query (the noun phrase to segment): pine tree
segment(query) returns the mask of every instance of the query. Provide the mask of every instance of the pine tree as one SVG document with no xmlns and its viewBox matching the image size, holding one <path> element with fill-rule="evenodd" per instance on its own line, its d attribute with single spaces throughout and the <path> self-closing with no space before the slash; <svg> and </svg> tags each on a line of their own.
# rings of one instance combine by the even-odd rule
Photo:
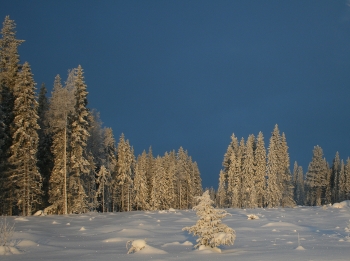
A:
<svg viewBox="0 0 350 261">
<path fill-rule="evenodd" d="M 342 159 L 340 164 L 339 179 L 339 183 L 338 198 L 339 202 L 340 202 L 346 199 L 346 175 L 344 162 Z"/>
<path fill-rule="evenodd" d="M 346 199 L 349 200 L 350 200 L 350 158 L 348 158 L 345 166 L 345 191 Z"/>
<path fill-rule="evenodd" d="M 326 184 L 327 169 L 327 165 L 325 160 L 323 157 L 323 149 L 319 146 L 315 146 L 313 151 L 313 155 L 312 160 L 309 165 L 308 170 L 306 177 L 306 183 L 308 190 L 307 203 L 310 205 L 320 206 L 322 203 L 322 197 L 324 194 L 324 188 Z"/>
<path fill-rule="evenodd" d="M 263 207 L 264 205 L 264 197 L 266 186 L 266 151 L 264 142 L 264 138 L 262 132 L 259 132 L 257 139 L 257 142 L 255 152 L 255 184 L 255 188 L 257 200 L 257 206 L 259 207 Z"/>
<path fill-rule="evenodd" d="M 135 166 L 134 187 L 133 186 L 134 194 L 134 201 L 136 209 L 137 210 L 149 210 L 150 206 L 149 205 L 149 196 L 147 180 L 146 174 L 147 164 L 147 154 L 144 150 L 143 152 L 139 157 L 138 155 L 137 161 Z"/>
<path fill-rule="evenodd" d="M 240 150 L 239 150 L 237 151 L 238 155 L 237 156 L 235 152 L 231 153 L 230 158 L 230 164 L 227 175 L 228 176 L 227 197 L 227 201 L 229 205 L 230 206 L 234 208 L 240 208 L 242 204 L 241 195 L 242 180 L 241 175 L 241 162 L 242 158 L 240 155 Z"/>
<path fill-rule="evenodd" d="M 291 175 L 289 167 L 290 165 L 290 161 L 289 157 L 288 148 L 285 135 L 286 134 L 282 133 L 279 156 L 280 160 L 279 161 L 281 165 L 280 168 L 281 178 L 281 182 L 282 188 L 281 186 L 282 196 L 282 201 L 281 203 L 283 207 L 291 207 L 295 206 L 294 197 L 294 188 L 292 182 Z"/>
<path fill-rule="evenodd" d="M 14 107 L 14 90 L 18 74 L 21 69 L 20 61 L 18 51 L 18 46 L 25 41 L 16 39 L 16 30 L 15 32 L 16 25 L 13 19 L 12 21 L 9 16 L 6 16 L 3 23 L 3 27 L 1 31 L 2 37 L 0 40 L 0 80 L 1 98 L 0 102 L 1 106 L 0 119 L 0 133 L 1 143 L 0 166 L 0 214 L 12 215 L 12 211 L 15 200 L 11 182 L 9 179 L 10 175 L 10 167 L 9 158 L 11 154 L 10 149 L 12 145 L 12 137 L 11 128 L 14 117 L 13 113 Z"/>
<path fill-rule="evenodd" d="M 340 166 L 340 157 L 338 152 L 337 151 L 334 159 L 331 171 L 331 180 L 332 198 L 332 202 L 334 203 L 339 201 L 339 197 L 338 199 L 339 193 L 338 195 L 339 188 L 339 184 Z"/>
<path fill-rule="evenodd" d="M 52 140 L 52 136 L 49 130 L 49 120 L 47 119 L 49 108 L 49 104 L 48 99 L 46 96 L 47 91 L 44 82 L 40 88 L 38 100 L 38 117 L 39 115 L 38 123 L 40 128 L 38 131 L 39 141 L 37 158 L 39 163 L 37 163 L 38 167 L 43 179 L 43 206 L 46 207 L 48 206 L 48 200 L 49 182 L 50 176 L 53 166 L 53 156 L 51 152 Z"/>
<path fill-rule="evenodd" d="M 49 188 L 48 192 L 50 205 L 45 211 L 49 213 L 60 214 L 68 214 L 68 175 L 69 173 L 67 161 L 68 157 L 68 151 L 70 136 L 69 116 L 74 110 L 75 101 L 74 96 L 74 89 L 67 84 L 63 88 L 60 77 L 58 74 L 55 78 L 54 85 L 51 98 L 50 97 L 49 107 L 46 118 L 48 118 L 50 134 L 52 138 L 51 152 L 53 156 L 53 166 L 49 181 Z M 68 84 L 70 78 L 74 77 L 74 71 L 69 73 L 67 82 Z"/>
<path fill-rule="evenodd" d="M 267 186 L 265 200 L 266 198 L 266 203 L 268 207 L 275 207 L 279 206 L 282 199 L 281 183 L 281 165 L 279 161 L 280 137 L 278 126 L 276 125 L 272 134 L 268 150 L 267 169 Z"/>
<path fill-rule="evenodd" d="M 236 237 L 235 231 L 231 228 L 221 222 L 221 219 L 229 215 L 225 210 L 213 208 L 212 204 L 215 203 L 210 198 L 209 192 L 207 189 L 202 196 L 197 196 L 196 199 L 199 204 L 192 209 L 196 211 L 196 213 L 199 218 L 196 224 L 190 227 L 183 228 L 183 230 L 186 230 L 198 237 L 197 241 L 197 245 L 195 245 L 195 248 L 199 247 L 204 246 L 215 248 L 220 245 L 233 245 Z"/>
<path fill-rule="evenodd" d="M 219 179 L 219 183 L 217 195 L 217 205 L 222 208 L 225 207 L 226 207 L 227 187 L 226 185 L 227 183 L 225 172 L 222 170 L 220 170 Z"/>
<path fill-rule="evenodd" d="M 296 161 L 294 165 L 293 176 L 294 196 L 294 199 L 297 205 L 304 205 L 305 203 L 304 184 L 304 178 L 302 166 L 298 166 L 297 162 Z"/>
<path fill-rule="evenodd" d="M 69 213 L 80 213 L 88 211 L 88 206 L 86 188 L 86 177 L 89 172 L 89 163 L 87 159 L 86 151 L 87 141 L 89 136 L 88 127 L 89 127 L 88 120 L 87 97 L 88 92 L 86 91 L 87 87 L 84 80 L 83 71 L 82 67 L 79 65 L 75 72 L 74 82 L 75 90 L 74 94 L 75 100 L 74 112 L 72 116 L 71 127 L 70 152 L 70 165 L 69 188 L 70 191 L 68 199 Z"/>
<path fill-rule="evenodd" d="M 119 198 L 119 211 L 131 211 L 130 204 L 130 194 L 132 186 L 132 174 L 133 170 L 132 168 L 133 162 L 133 158 L 132 149 L 129 144 L 128 140 L 125 141 L 124 133 L 120 137 L 117 149 L 117 168 L 116 181 L 117 189 L 120 193 Z"/>
<path fill-rule="evenodd" d="M 257 199 L 255 187 L 255 182 L 256 178 L 255 174 L 254 157 L 255 143 L 255 139 L 254 135 L 249 135 L 249 136 L 246 143 L 245 150 L 244 159 L 242 167 L 242 207 L 245 208 L 255 208 L 257 205 Z"/>
<path fill-rule="evenodd" d="M 117 172 L 116 168 L 117 164 L 117 151 L 115 143 L 115 139 L 113 134 L 113 130 L 110 128 L 105 128 L 103 134 L 103 144 L 104 164 L 111 175 L 112 183 L 112 193 L 111 198 L 112 196 L 111 203 L 112 211 L 115 211 L 115 209 L 118 203 L 117 196 L 117 189 L 116 178 Z"/>
<path fill-rule="evenodd" d="M 11 153 L 10 161 L 11 165 L 11 173 L 10 180 L 12 183 L 17 205 L 21 211 L 23 216 L 30 215 L 37 205 L 41 203 L 41 196 L 42 178 L 38 170 L 37 165 L 38 136 L 37 132 L 39 128 L 38 122 L 38 116 L 37 112 L 38 104 L 35 98 L 35 84 L 31 70 L 28 63 L 24 63 L 22 70 L 19 74 L 15 84 L 14 93 L 15 100 L 13 113 L 14 117 L 12 128 L 12 145 L 10 149 Z"/>
<path fill-rule="evenodd" d="M 111 177 L 110 173 L 103 164 L 97 174 L 97 176 L 96 183 L 99 185 L 97 190 L 96 193 L 97 196 L 101 197 L 101 202 L 102 212 L 108 212 L 110 203 L 111 201 Z"/>
<path fill-rule="evenodd" d="M 165 185 L 166 183 L 165 189 L 164 196 L 166 204 L 166 208 L 174 207 L 175 206 L 176 198 L 175 189 L 176 161 L 176 155 L 175 151 L 171 151 L 170 153 L 165 153 L 164 157 L 163 158 L 163 165 L 165 173 Z"/>
</svg>

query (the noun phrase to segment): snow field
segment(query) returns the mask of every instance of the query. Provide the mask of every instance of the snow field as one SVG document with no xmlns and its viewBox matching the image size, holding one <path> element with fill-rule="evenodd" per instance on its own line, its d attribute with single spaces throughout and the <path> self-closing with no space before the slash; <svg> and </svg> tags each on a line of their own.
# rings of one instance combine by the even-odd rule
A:
<svg viewBox="0 0 350 261">
<path fill-rule="evenodd" d="M 185 227 L 195 225 L 197 218 L 194 211 L 167 211 L 161 212 L 141 211 L 118 213 L 89 213 L 82 215 L 15 217 L 8 217 L 8 221 L 15 222 L 15 233 L 9 247 L 0 247 L 1 260 L 17 260 L 36 261 L 41 258 L 48 260 L 114 260 L 251 260 L 281 260 L 285 261 L 294 260 L 349 260 L 350 252 L 350 240 L 345 229 L 349 225 L 350 215 L 350 208 L 346 206 L 338 209 L 330 206 L 326 208 L 318 207 L 300 207 L 285 209 L 225 209 L 233 216 L 228 216 L 221 221 L 236 230 L 237 237 L 233 246 L 222 247 L 216 252 L 210 249 L 204 248 L 199 250 L 192 247 L 196 244 L 196 238 L 181 229 Z M 145 242 L 145 247 L 134 253 L 127 254 L 126 242 Z M 247 219 L 247 215 L 257 215 L 259 219 L 251 220 Z"/>
</svg>

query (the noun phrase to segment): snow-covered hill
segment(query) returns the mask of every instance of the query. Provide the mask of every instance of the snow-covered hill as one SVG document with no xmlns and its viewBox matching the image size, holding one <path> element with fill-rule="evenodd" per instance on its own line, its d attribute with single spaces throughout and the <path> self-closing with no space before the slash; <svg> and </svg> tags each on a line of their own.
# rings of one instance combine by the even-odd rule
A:
<svg viewBox="0 0 350 261">
<path fill-rule="evenodd" d="M 78 215 L 56 216 L 8 217 L 7 220 L 15 223 L 16 230 L 11 243 L 11 248 L 6 249 L 15 254 L 0 256 L 0 260 L 24 260 L 28 261 L 47 260 L 83 261 L 94 260 L 102 261 L 107 260 L 206 260 L 281 260 L 285 261 L 294 260 L 350 260 L 350 240 L 347 227 L 350 219 L 350 209 L 345 203 L 339 207 L 298 207 L 290 209 L 227 209 L 233 215 L 226 218 L 222 221 L 236 230 L 237 237 L 234 246 L 222 247 L 222 253 L 215 253 L 208 250 L 194 250 L 195 239 L 181 228 L 193 225 L 197 219 L 194 211 L 168 211 L 146 212 L 142 211 L 119 213 L 90 213 Z M 126 242 L 141 239 L 138 243 L 146 242 L 145 247 L 140 251 L 127 255 Z M 256 214 L 260 219 L 248 219 L 248 214 Z M 5 248 L 0 246 L 0 254 L 4 254 Z"/>
</svg>

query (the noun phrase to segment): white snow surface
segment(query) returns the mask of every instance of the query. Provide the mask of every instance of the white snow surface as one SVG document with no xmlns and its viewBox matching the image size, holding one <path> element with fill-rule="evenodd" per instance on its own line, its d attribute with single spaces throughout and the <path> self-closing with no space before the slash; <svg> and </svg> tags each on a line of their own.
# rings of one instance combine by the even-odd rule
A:
<svg viewBox="0 0 350 261">
<path fill-rule="evenodd" d="M 196 238 L 186 231 L 182 231 L 182 227 L 195 225 L 197 217 L 194 211 L 175 210 L 178 212 L 140 211 L 117 213 L 89 213 L 77 215 L 16 217 L 7 217 L 8 221 L 15 222 L 15 233 L 9 245 L 5 247 L 0 247 L 0 260 L 33 261 L 42 260 L 107 261 L 112 260 L 192 260 L 196 261 L 215 260 L 258 260 L 265 261 L 278 260 L 289 261 L 296 260 L 341 261 L 350 260 L 350 241 L 347 233 L 344 229 L 348 226 L 350 218 L 350 208 L 345 205 L 341 208 L 306 207 L 263 209 L 249 209 L 249 213 L 257 215 L 261 218 L 255 221 L 247 220 L 247 210 L 237 209 L 225 209 L 232 215 L 221 220 L 230 227 L 235 229 L 237 237 L 233 246 L 225 246 L 213 251 L 202 246 L 201 250 L 192 248 L 196 243 Z M 135 253 L 127 254 L 126 242 L 136 240 L 147 243 L 143 249 Z"/>
</svg>

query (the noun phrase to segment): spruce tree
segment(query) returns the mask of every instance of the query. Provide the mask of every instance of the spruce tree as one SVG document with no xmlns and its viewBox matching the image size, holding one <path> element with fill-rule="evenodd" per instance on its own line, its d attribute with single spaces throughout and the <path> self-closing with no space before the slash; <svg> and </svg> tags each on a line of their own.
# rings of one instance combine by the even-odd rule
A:
<svg viewBox="0 0 350 261">
<path fill-rule="evenodd" d="M 293 197 L 294 199 L 294 193 L 292 180 L 290 171 L 289 166 L 290 166 L 290 162 L 287 143 L 286 138 L 284 133 L 282 133 L 280 146 L 279 159 L 280 164 L 281 182 L 282 188 L 281 186 L 282 196 L 281 205 L 284 207 L 293 207 L 295 204 Z"/>
<path fill-rule="evenodd" d="M 224 210 L 216 209 L 211 205 L 214 203 L 209 194 L 207 189 L 202 196 L 197 196 L 196 199 L 199 204 L 192 209 L 196 211 L 196 215 L 200 218 L 199 219 L 196 224 L 190 227 L 184 227 L 183 230 L 186 230 L 198 237 L 195 247 L 196 248 L 203 246 L 214 248 L 220 245 L 233 245 L 236 237 L 235 231 L 231 228 L 221 222 L 221 219 L 228 215 L 230 215 Z"/>
<path fill-rule="evenodd" d="M 339 181 L 338 198 L 339 202 L 340 202 L 346 199 L 346 175 L 344 162 L 342 159 L 340 164 Z"/>
<path fill-rule="evenodd" d="M 104 164 L 109 172 L 111 173 L 112 185 L 111 183 L 112 189 L 112 200 L 111 204 L 112 210 L 113 211 L 114 211 L 118 204 L 117 195 L 117 191 L 116 176 L 117 172 L 116 168 L 117 164 L 117 159 L 116 157 L 117 151 L 115 143 L 115 139 L 113 134 L 113 130 L 110 128 L 105 128 L 103 134 L 103 144 Z"/>
<path fill-rule="evenodd" d="M 132 149 L 127 139 L 126 141 L 123 133 L 120 137 L 119 142 L 117 148 L 117 166 L 116 183 L 117 187 L 116 188 L 119 192 L 119 211 L 131 211 L 130 204 L 130 200 L 132 185 L 132 180 L 133 168 L 132 170 L 133 162 L 133 157 Z"/>
<path fill-rule="evenodd" d="M 13 111 L 14 119 L 11 127 L 12 131 L 12 145 L 10 149 L 11 154 L 10 158 L 11 168 L 11 174 L 10 179 L 17 205 L 24 217 L 30 215 L 41 202 L 42 188 L 42 178 L 37 167 L 38 133 L 39 126 L 37 122 L 39 117 L 37 113 L 38 105 L 35 95 L 35 84 L 31 70 L 28 63 L 24 63 L 22 70 L 18 75 L 14 89 L 14 107 Z"/>
<path fill-rule="evenodd" d="M 338 152 L 336 152 L 335 159 L 334 157 L 333 164 L 331 170 L 331 182 L 332 198 L 332 202 L 334 203 L 339 201 L 339 197 L 338 199 L 339 193 L 338 195 L 339 187 L 339 182 L 340 170 L 340 166 L 341 162 L 340 161 L 340 157 Z"/>
<path fill-rule="evenodd" d="M 267 186 L 265 198 L 267 207 L 276 207 L 280 205 L 282 199 L 282 195 L 281 174 L 282 176 L 281 169 L 281 165 L 279 161 L 280 140 L 280 136 L 278 127 L 276 124 L 271 136 L 268 150 L 267 165 Z"/>
<path fill-rule="evenodd" d="M 0 103 L 1 107 L 0 118 L 0 133 L 1 143 L 0 166 L 0 214 L 13 215 L 12 211 L 15 200 L 10 179 L 10 167 L 9 158 L 11 155 L 10 148 L 12 145 L 12 137 L 11 128 L 14 117 L 13 113 L 14 105 L 14 90 L 18 74 L 21 69 L 20 61 L 18 51 L 18 46 L 25 41 L 16 39 L 16 30 L 15 32 L 16 25 L 13 19 L 12 21 L 9 16 L 6 16 L 1 31 L 2 38 L 0 40 L 0 82 L 1 98 Z"/>
<path fill-rule="evenodd" d="M 348 158 L 345 166 L 345 195 L 347 200 L 350 200 L 350 158 Z"/>
<path fill-rule="evenodd" d="M 319 206 L 323 203 L 322 198 L 324 195 L 324 189 L 326 184 L 327 170 L 327 164 L 323 156 L 323 149 L 319 146 L 315 146 L 313 151 L 313 155 L 312 160 L 309 165 L 307 174 L 306 175 L 306 182 L 307 188 L 308 197 L 307 195 L 308 204 L 314 206 Z"/>
<path fill-rule="evenodd" d="M 98 188 L 95 194 L 101 198 L 101 206 L 102 212 L 107 212 L 109 211 L 109 207 L 111 200 L 111 177 L 110 173 L 106 168 L 103 164 L 97 174 L 97 175 L 96 183 L 98 184 Z"/>
<path fill-rule="evenodd" d="M 88 211 L 88 205 L 86 189 L 87 175 L 89 172 L 89 163 L 87 159 L 86 151 L 87 141 L 89 136 L 88 127 L 89 129 L 87 102 L 87 87 L 84 80 L 83 71 L 82 67 L 79 65 L 75 72 L 74 82 L 75 90 L 74 94 L 75 102 L 74 111 L 72 115 L 71 126 L 70 153 L 70 166 L 69 187 L 70 193 L 68 199 L 69 213 L 82 213 Z"/>
<path fill-rule="evenodd" d="M 51 152 L 53 156 L 53 166 L 49 181 L 49 188 L 48 192 L 50 205 L 46 210 L 47 212 L 57 214 L 68 214 L 68 186 L 69 174 L 68 165 L 69 149 L 68 151 L 70 136 L 70 126 L 69 124 L 70 116 L 74 110 L 75 101 L 74 96 L 74 90 L 68 84 L 64 88 L 62 85 L 60 76 L 56 75 L 54 82 L 54 85 L 49 104 L 49 109 L 47 113 L 47 117 L 49 124 L 49 129 L 52 139 Z M 72 78 L 74 71 L 69 73 L 68 79 Z"/>
<path fill-rule="evenodd" d="M 134 200 L 133 200 L 135 204 L 136 210 L 149 210 L 150 206 L 149 205 L 149 196 L 147 179 L 146 175 L 147 163 L 147 154 L 144 150 L 143 153 L 139 156 L 138 156 L 135 168 L 134 184 L 133 189 Z"/>
<path fill-rule="evenodd" d="M 264 205 L 264 197 L 266 186 L 266 151 L 264 142 L 264 138 L 262 132 L 259 132 L 257 139 L 257 142 L 255 152 L 255 188 L 257 200 L 257 206 L 259 207 L 263 207 Z"/>
<path fill-rule="evenodd" d="M 242 167 L 242 207 L 245 208 L 255 208 L 257 205 L 257 198 L 255 186 L 256 174 L 255 176 L 254 155 L 255 143 L 255 139 L 254 135 L 249 135 L 249 136 L 246 143 L 244 159 Z"/>
<path fill-rule="evenodd" d="M 40 128 L 38 131 L 39 141 L 37 158 L 39 163 L 37 163 L 38 167 L 43 179 L 43 207 L 48 207 L 48 200 L 49 182 L 50 176 L 53 166 L 53 156 L 51 152 L 52 140 L 52 136 L 49 129 L 49 122 L 48 118 L 49 104 L 48 99 L 46 96 L 47 91 L 44 82 L 40 88 L 38 100 L 38 117 L 39 115 L 38 123 Z"/>
<path fill-rule="evenodd" d="M 226 176 L 224 170 L 220 170 L 219 177 L 219 183 L 217 195 L 217 205 L 222 208 L 225 207 L 226 207 L 227 187 L 227 185 L 226 187 L 227 181 Z"/>
</svg>

